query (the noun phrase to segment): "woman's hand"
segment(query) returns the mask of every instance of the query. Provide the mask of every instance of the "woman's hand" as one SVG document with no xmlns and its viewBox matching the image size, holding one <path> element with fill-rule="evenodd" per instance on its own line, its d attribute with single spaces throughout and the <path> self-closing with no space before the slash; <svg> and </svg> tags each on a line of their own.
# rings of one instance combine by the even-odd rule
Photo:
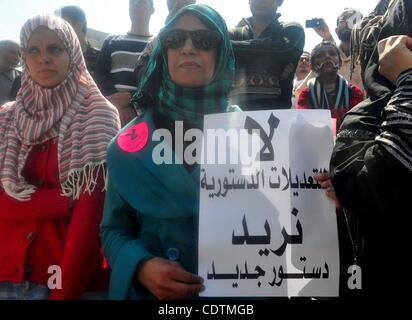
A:
<svg viewBox="0 0 412 320">
<path fill-rule="evenodd" d="M 179 300 L 192 297 L 204 290 L 203 279 L 197 275 L 187 272 L 179 263 L 161 258 L 155 257 L 144 262 L 140 265 L 137 271 L 137 275 L 138 281 L 144 285 L 155 297 L 161 300 Z"/>
<path fill-rule="evenodd" d="M 412 68 L 412 38 L 405 36 L 393 36 L 388 38 L 381 40 L 378 45 L 379 59 L 379 73 L 395 84 L 399 75 L 408 69 Z"/>
<path fill-rule="evenodd" d="M 335 203 L 335 205 L 338 210 L 341 209 L 341 205 L 336 195 L 335 191 L 331 182 L 330 176 L 328 172 L 325 173 L 314 175 L 315 180 L 321 185 L 322 189 L 326 189 L 326 194 L 328 198 L 332 199 Z"/>
</svg>

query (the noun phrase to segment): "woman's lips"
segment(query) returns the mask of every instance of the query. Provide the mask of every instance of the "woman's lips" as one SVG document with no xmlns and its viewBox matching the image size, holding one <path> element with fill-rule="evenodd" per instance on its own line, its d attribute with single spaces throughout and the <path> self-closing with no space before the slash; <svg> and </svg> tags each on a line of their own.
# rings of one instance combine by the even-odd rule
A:
<svg viewBox="0 0 412 320">
<path fill-rule="evenodd" d="M 189 62 L 184 62 L 179 65 L 179 67 L 184 68 L 200 68 L 200 65 L 195 62 L 191 62 L 193 61 Z"/>
<path fill-rule="evenodd" d="M 52 70 L 41 70 L 37 72 L 37 74 L 43 77 L 48 77 L 52 76 L 56 74 L 56 71 Z"/>
</svg>

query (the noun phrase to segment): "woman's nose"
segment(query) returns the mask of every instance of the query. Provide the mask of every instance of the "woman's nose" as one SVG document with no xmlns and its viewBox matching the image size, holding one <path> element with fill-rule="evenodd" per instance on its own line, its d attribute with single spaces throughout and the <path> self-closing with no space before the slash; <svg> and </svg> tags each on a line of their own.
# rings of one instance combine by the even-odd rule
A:
<svg viewBox="0 0 412 320">
<path fill-rule="evenodd" d="M 49 64 L 50 62 L 50 54 L 49 54 L 46 52 L 42 52 L 40 55 L 40 60 L 42 63 Z"/>
<path fill-rule="evenodd" d="M 193 54 L 196 50 L 196 49 L 193 43 L 191 38 L 189 36 L 186 40 L 184 45 L 182 49 L 182 53 L 187 54 Z"/>
</svg>

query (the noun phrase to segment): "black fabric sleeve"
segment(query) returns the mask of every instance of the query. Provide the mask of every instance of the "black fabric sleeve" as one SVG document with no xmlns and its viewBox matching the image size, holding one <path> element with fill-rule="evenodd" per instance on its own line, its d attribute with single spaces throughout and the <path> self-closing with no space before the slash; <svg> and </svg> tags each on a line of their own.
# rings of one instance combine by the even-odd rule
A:
<svg viewBox="0 0 412 320">
<path fill-rule="evenodd" d="M 284 37 L 287 41 L 285 56 L 287 56 L 289 60 L 283 73 L 280 80 L 280 85 L 282 92 L 281 96 L 279 100 L 279 104 L 286 109 L 291 108 L 291 102 L 293 91 L 293 81 L 297 65 L 305 44 L 305 36 L 304 29 L 298 24 L 296 23 L 284 24 L 284 31 L 283 33 Z"/>
<path fill-rule="evenodd" d="M 111 41 L 113 37 L 111 35 L 105 40 L 97 59 L 94 78 L 100 90 L 104 96 L 108 96 L 116 92 L 117 92 L 113 84 L 110 76 L 111 66 L 111 54 L 113 51 Z"/>
<path fill-rule="evenodd" d="M 368 99 L 350 111 L 345 118 L 336 140 L 336 144 L 332 154 L 330 170 L 332 182 L 337 195 L 343 206 L 356 214 L 360 220 L 369 221 L 376 219 L 380 215 L 386 215 L 393 212 L 409 210 L 406 205 L 411 203 L 409 181 L 412 177 L 412 173 L 394 157 L 384 147 L 376 138 L 380 136 L 383 121 L 382 110 L 387 104 L 390 97 L 384 97 L 372 103 Z"/>
</svg>

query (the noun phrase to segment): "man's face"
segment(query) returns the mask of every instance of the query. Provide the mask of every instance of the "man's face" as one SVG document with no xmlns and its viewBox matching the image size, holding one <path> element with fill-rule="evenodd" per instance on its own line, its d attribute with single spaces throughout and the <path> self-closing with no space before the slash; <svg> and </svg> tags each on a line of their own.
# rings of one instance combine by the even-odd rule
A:
<svg viewBox="0 0 412 320">
<path fill-rule="evenodd" d="M 359 13 L 361 12 L 353 11 L 349 11 L 345 12 L 340 16 L 338 22 L 336 30 L 335 28 L 336 33 L 341 41 L 346 43 L 350 42 L 351 36 L 351 32 L 357 23 L 361 21 L 362 17 L 363 16 Z"/>
<path fill-rule="evenodd" d="M 329 45 L 322 45 L 313 57 L 313 63 L 312 67 L 318 75 L 322 74 L 331 73 L 337 72 L 341 65 L 341 62 L 339 58 L 339 53 L 335 46 Z"/>
<path fill-rule="evenodd" d="M 347 22 L 348 21 L 344 19 L 340 19 L 337 27 L 335 31 L 338 36 L 339 40 L 343 42 L 350 42 L 351 36 L 351 27 L 350 29 Z"/>
<path fill-rule="evenodd" d="M 143 19 L 148 20 L 153 13 L 154 11 L 153 5 L 152 1 L 148 0 L 130 0 L 129 3 L 129 11 L 130 17 L 132 20 Z"/>
<path fill-rule="evenodd" d="M 258 17 L 265 16 L 270 16 L 277 12 L 278 7 L 283 3 L 283 0 L 250 0 L 249 2 L 251 11 L 253 15 Z"/>
<path fill-rule="evenodd" d="M 188 5 L 196 3 L 196 0 L 167 0 L 167 4 L 169 12 L 175 12 Z"/>
<path fill-rule="evenodd" d="M 7 43 L 9 44 L 4 44 L 0 49 L 0 66 L 6 71 L 10 71 L 17 67 L 19 63 L 20 55 L 20 50 L 19 45 L 11 43 Z"/>
<path fill-rule="evenodd" d="M 309 73 L 311 69 L 310 60 L 310 55 L 306 53 L 304 53 L 300 58 L 297 66 L 296 73 L 305 74 Z"/>
</svg>

